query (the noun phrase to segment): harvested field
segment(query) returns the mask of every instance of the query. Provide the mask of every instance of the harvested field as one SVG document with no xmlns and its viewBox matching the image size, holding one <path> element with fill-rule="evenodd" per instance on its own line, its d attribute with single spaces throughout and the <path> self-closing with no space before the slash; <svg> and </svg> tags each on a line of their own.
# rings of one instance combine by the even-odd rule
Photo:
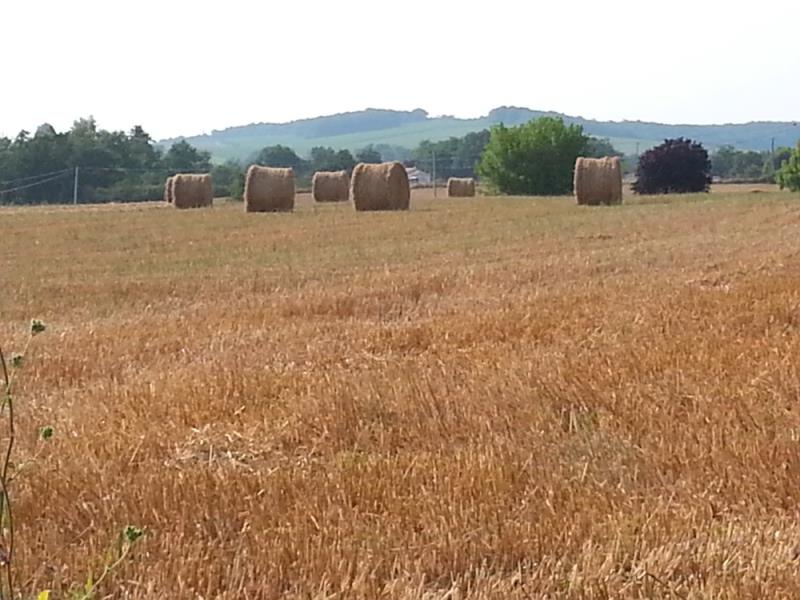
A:
<svg viewBox="0 0 800 600">
<path fill-rule="evenodd" d="M 436 200 L 424 189 L 407 212 L 354 212 L 349 205 L 314 205 L 308 194 L 299 195 L 294 213 L 254 221 L 237 202 L 217 202 L 208 211 L 172 211 L 161 203 L 99 207 L 0 209 L 0 343 L 5 351 L 20 350 L 27 321 L 36 316 L 49 324 L 19 376 L 16 464 L 38 456 L 14 481 L 18 584 L 27 592 L 51 587 L 58 598 L 95 568 L 121 528 L 134 523 L 148 532 L 119 571 L 103 583 L 100 598 L 391 598 L 790 598 L 800 596 L 800 403 L 800 206 L 796 195 L 772 192 L 629 198 L 609 210 L 585 211 L 569 198 Z M 37 442 L 36 430 L 52 424 L 54 439 Z"/>
</svg>

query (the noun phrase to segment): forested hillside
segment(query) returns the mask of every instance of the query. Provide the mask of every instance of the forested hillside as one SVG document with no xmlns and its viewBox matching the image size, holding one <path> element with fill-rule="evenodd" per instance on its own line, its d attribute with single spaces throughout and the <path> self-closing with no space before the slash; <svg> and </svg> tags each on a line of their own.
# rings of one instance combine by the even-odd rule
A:
<svg viewBox="0 0 800 600">
<path fill-rule="evenodd" d="M 606 122 L 516 107 L 502 107 L 493 110 L 486 116 L 475 119 L 461 119 L 449 116 L 432 117 L 422 110 L 400 111 L 371 109 L 280 124 L 252 124 L 214 131 L 207 135 L 189 136 L 185 139 L 198 148 L 210 152 L 216 163 L 229 159 L 246 160 L 265 146 L 282 145 L 290 147 L 301 154 L 308 154 L 313 147 L 357 150 L 369 145 L 386 145 L 411 149 L 426 140 L 434 142 L 481 131 L 501 122 L 507 125 L 517 125 L 542 116 L 562 117 L 566 124 L 580 124 L 588 135 L 609 139 L 620 152 L 631 154 L 646 150 L 667 138 L 686 137 L 699 141 L 711 149 L 728 145 L 741 150 L 761 151 L 780 146 L 793 146 L 800 137 L 800 127 L 791 122 L 772 122 L 714 125 L 671 125 L 636 121 Z M 162 141 L 167 146 L 181 138 Z"/>
</svg>

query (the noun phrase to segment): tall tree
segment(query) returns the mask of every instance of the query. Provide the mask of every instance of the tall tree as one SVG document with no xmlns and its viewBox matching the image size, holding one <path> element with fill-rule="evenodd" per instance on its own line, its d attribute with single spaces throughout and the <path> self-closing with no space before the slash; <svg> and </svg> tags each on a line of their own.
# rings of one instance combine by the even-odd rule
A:
<svg viewBox="0 0 800 600">
<path fill-rule="evenodd" d="M 587 141 L 586 147 L 584 150 L 584 156 L 592 158 L 600 158 L 609 156 L 617 156 L 622 157 L 624 154 L 616 150 L 608 138 L 599 138 L 590 136 Z"/>
<path fill-rule="evenodd" d="M 254 162 L 263 166 L 288 168 L 292 168 L 298 171 L 303 170 L 304 161 L 289 147 L 281 145 L 275 145 L 263 148 L 256 156 Z"/>
<path fill-rule="evenodd" d="M 327 147 L 316 147 L 311 149 L 310 163 L 311 161 L 311 171 L 337 171 L 341 170 L 352 171 L 355 165 L 355 160 L 349 150 L 341 150 L 337 151 L 332 148 Z"/>
<path fill-rule="evenodd" d="M 504 194 L 555 195 L 568 194 L 572 188 L 572 175 L 576 159 L 585 150 L 587 139 L 579 125 L 565 125 L 561 118 L 542 117 L 517 127 L 506 127 L 501 124 L 492 128 L 490 139 L 478 166 L 478 172 L 496 191 Z"/>
<path fill-rule="evenodd" d="M 35 138 L 42 138 L 44 137 L 51 138 L 55 136 L 56 132 L 54 128 L 51 124 L 47 123 L 43 123 L 37 127 L 36 131 L 34 135 Z"/>
<path fill-rule="evenodd" d="M 371 144 L 357 151 L 355 158 L 359 163 L 367 163 L 376 164 L 382 162 L 382 157 L 379 151 L 376 150 Z"/>
<path fill-rule="evenodd" d="M 182 140 L 172 145 L 163 157 L 163 164 L 167 169 L 175 171 L 190 171 L 207 172 L 211 169 L 210 154 L 206 151 L 201 151 L 194 147 L 184 140 Z"/>
</svg>

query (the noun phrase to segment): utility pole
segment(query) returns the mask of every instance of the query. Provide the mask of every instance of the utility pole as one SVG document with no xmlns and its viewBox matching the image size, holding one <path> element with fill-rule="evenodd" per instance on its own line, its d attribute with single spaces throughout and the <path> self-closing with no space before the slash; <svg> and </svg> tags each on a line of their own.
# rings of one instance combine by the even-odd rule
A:
<svg viewBox="0 0 800 600">
<path fill-rule="evenodd" d="M 74 172 L 74 176 L 73 199 L 73 204 L 78 204 L 78 196 L 79 174 L 79 168 L 80 167 L 76 166 Z"/>
<path fill-rule="evenodd" d="M 438 198 L 437 197 L 436 174 L 436 158 L 435 149 L 432 152 L 432 171 L 433 191 L 434 199 Z"/>
</svg>

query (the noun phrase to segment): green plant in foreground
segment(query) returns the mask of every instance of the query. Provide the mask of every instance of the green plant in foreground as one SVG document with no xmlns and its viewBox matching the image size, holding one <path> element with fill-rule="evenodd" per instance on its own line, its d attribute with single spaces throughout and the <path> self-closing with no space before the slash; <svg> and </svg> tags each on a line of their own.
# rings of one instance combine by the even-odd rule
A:
<svg viewBox="0 0 800 600">
<path fill-rule="evenodd" d="M 16 372 L 24 366 L 33 338 L 46 330 L 45 324 L 39 320 L 31 320 L 28 338 L 23 352 L 9 354 L 8 359 L 0 346 L 0 373 L 2 377 L 2 388 L 0 392 L 0 418 L 6 415 L 7 429 L 7 440 L 0 465 L 0 567 L 2 574 L 0 581 L 0 600 L 11 600 L 15 597 L 13 576 L 14 526 L 11 497 L 9 491 L 9 486 L 13 478 L 9 471 L 12 464 L 11 458 L 15 439 L 14 400 L 14 385 Z M 98 586 L 111 575 L 128 556 L 133 546 L 143 535 L 142 529 L 132 526 L 127 526 L 122 531 L 117 540 L 106 553 L 102 571 L 96 580 L 91 572 L 86 581 L 79 589 L 71 591 L 71 597 L 75 600 L 92 600 L 96 595 Z M 53 426 L 46 426 L 39 429 L 39 440 L 49 441 L 55 433 Z M 50 590 L 43 590 L 36 595 L 36 600 L 50 600 Z M 15 466 L 15 473 L 19 473 L 28 462 L 33 462 L 38 456 L 38 452 L 31 461 Z"/>
<path fill-rule="evenodd" d="M 101 574 L 95 579 L 94 574 L 90 572 L 85 583 L 72 591 L 70 596 L 71 600 L 93 600 L 96 596 L 98 586 L 112 574 L 124 561 L 129 555 L 133 547 L 145 533 L 142 529 L 134 526 L 126 526 L 119 535 L 116 543 L 109 548 L 104 558 L 104 563 Z M 48 600 L 49 596 L 45 596 L 43 600 Z"/>
<path fill-rule="evenodd" d="M 14 400 L 14 385 L 16 372 L 23 366 L 33 338 L 46 330 L 46 326 L 39 320 L 33 320 L 30 325 L 28 338 L 23 352 L 11 354 L 8 359 L 0 346 L 0 373 L 2 377 L 2 390 L 0 394 L 0 418 L 6 416 L 7 436 L 5 448 L 0 460 L 0 567 L 4 573 L 0 583 L 0 599 L 12 599 L 14 595 L 13 566 L 14 544 L 14 524 L 11 497 L 9 492 L 11 460 L 15 439 Z"/>
</svg>

